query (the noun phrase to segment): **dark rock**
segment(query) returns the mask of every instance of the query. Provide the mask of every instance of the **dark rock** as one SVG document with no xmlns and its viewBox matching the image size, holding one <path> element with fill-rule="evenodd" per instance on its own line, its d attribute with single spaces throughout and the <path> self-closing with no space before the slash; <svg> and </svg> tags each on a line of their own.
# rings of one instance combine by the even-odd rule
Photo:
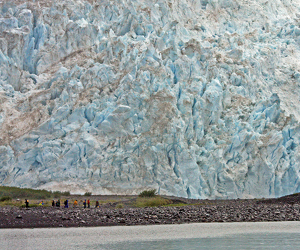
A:
<svg viewBox="0 0 300 250">
<path fill-rule="evenodd" d="M 121 218 L 123 219 L 119 219 L 118 222 L 121 223 L 125 223 L 126 222 L 125 219 Z"/>
</svg>

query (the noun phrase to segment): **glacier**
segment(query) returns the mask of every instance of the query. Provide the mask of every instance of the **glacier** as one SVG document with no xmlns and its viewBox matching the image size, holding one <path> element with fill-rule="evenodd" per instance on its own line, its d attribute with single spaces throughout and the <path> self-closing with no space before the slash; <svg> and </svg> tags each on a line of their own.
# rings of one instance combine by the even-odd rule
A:
<svg viewBox="0 0 300 250">
<path fill-rule="evenodd" d="M 67 191 L 74 193 L 91 192 L 95 194 L 136 194 L 147 188 L 155 188 L 161 194 L 204 199 L 218 199 L 276 197 L 300 191 L 300 108 L 300 2 L 291 0 L 152 0 L 66 0 L 62 1 L 30 0 L 1 0 L 0 5 L 0 185 Z"/>
</svg>

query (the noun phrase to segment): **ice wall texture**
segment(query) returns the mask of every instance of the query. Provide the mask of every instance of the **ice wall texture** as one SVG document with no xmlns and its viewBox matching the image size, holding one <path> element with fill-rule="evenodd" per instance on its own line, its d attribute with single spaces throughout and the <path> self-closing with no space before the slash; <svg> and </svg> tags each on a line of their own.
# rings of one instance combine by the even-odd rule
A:
<svg viewBox="0 0 300 250">
<path fill-rule="evenodd" d="M 239 0 L 109 0 L 87 1 L 80 0 L 52 1 L 18 1 L 1 1 L 0 29 L 0 184 L 77 192 L 89 191 L 100 194 L 123 194 L 136 193 L 147 187 L 156 188 L 162 194 L 200 198 L 274 197 L 300 191 L 299 166 L 300 114 L 300 2 L 291 0 Z"/>
</svg>

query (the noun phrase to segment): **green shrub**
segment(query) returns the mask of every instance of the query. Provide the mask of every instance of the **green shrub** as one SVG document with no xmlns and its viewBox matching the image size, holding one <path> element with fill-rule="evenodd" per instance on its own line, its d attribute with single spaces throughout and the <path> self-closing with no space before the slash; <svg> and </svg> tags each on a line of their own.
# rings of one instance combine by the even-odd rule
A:
<svg viewBox="0 0 300 250">
<path fill-rule="evenodd" d="M 60 192 L 62 191 L 53 191 L 52 193 L 54 198 L 60 198 L 62 196 L 70 196 L 70 191 Z"/>
<path fill-rule="evenodd" d="M 13 199 L 9 196 L 4 196 L 0 198 L 0 202 L 9 201 L 10 201 Z"/>
<path fill-rule="evenodd" d="M 155 197 L 156 194 L 156 190 L 154 189 L 150 189 L 152 190 L 146 190 L 142 191 L 139 195 L 139 197 Z"/>
<path fill-rule="evenodd" d="M 20 207 L 22 205 L 22 201 L 11 200 L 8 200 L 0 202 L 0 207 L 7 206 L 13 206 Z"/>
<path fill-rule="evenodd" d="M 116 205 L 116 208 L 121 209 L 119 208 L 124 208 L 124 204 L 120 203 Z"/>
<path fill-rule="evenodd" d="M 91 196 L 93 194 L 91 192 L 87 192 L 83 195 L 86 196 Z"/>
<path fill-rule="evenodd" d="M 171 204 L 172 204 L 172 202 L 171 200 L 160 197 L 141 197 L 136 200 L 135 206 L 138 207 L 148 207 L 165 206 Z"/>
<path fill-rule="evenodd" d="M 61 192 L 57 191 L 54 191 L 53 193 L 53 197 L 56 198 L 60 198 L 62 196 Z"/>
</svg>

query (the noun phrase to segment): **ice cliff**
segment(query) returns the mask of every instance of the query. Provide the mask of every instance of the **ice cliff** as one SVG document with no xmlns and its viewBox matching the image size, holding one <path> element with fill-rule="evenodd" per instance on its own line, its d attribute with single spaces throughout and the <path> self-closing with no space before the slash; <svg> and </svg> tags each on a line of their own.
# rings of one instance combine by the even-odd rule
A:
<svg viewBox="0 0 300 250">
<path fill-rule="evenodd" d="M 158 189 L 159 193 L 194 198 L 221 198 L 274 197 L 300 191 L 300 26 L 300 2 L 291 0 L 111 0 L 86 1 L 82 0 L 46 1 L 1 0 L 0 5 L 0 185 L 7 185 L 58 190 L 69 190 L 76 193 L 89 191 L 95 194 L 135 194 L 146 187 Z"/>
</svg>

